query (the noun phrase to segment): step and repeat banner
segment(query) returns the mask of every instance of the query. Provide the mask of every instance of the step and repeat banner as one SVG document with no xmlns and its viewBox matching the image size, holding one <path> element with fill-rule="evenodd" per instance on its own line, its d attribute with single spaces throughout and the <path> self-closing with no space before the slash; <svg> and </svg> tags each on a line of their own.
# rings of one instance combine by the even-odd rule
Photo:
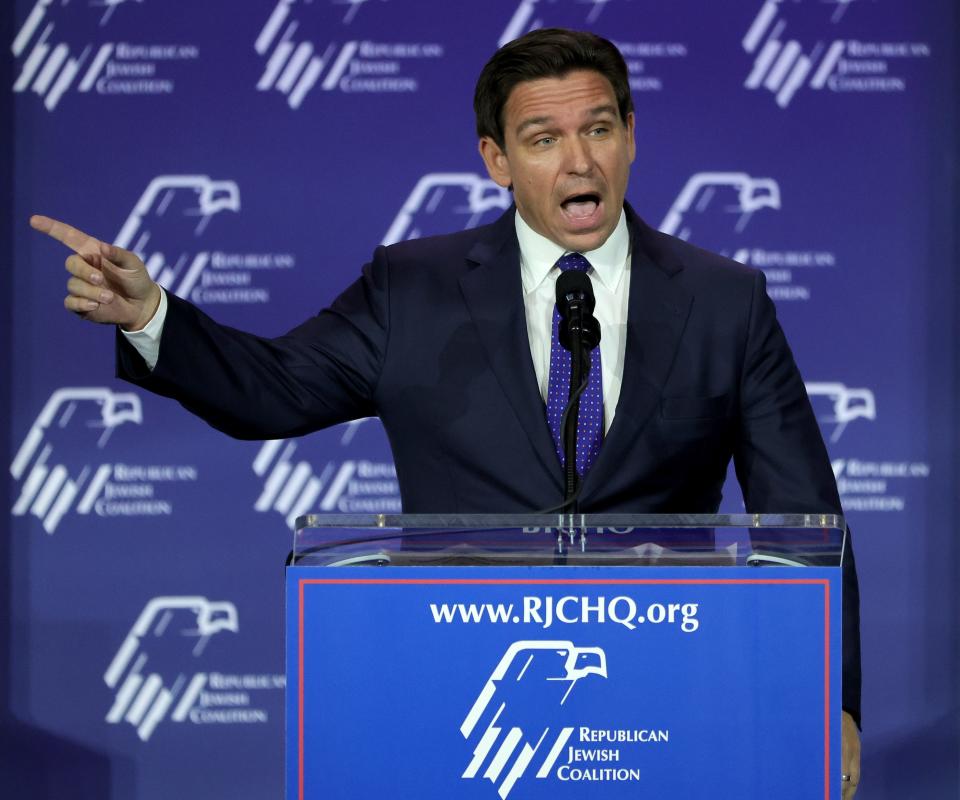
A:
<svg viewBox="0 0 960 800">
<path fill-rule="evenodd" d="M 178 407 L 114 379 L 113 333 L 63 312 L 66 251 L 27 226 L 30 213 L 51 215 L 142 254 L 154 278 L 222 322 L 269 336 L 283 333 L 327 304 L 354 279 L 377 245 L 485 224 L 511 206 L 510 194 L 487 179 L 476 149 L 471 93 L 480 68 L 497 47 L 538 26 L 590 29 L 615 41 L 628 63 L 637 112 L 637 152 L 627 198 L 647 221 L 660 229 L 763 270 L 822 426 L 855 540 L 863 587 L 865 799 L 948 796 L 957 782 L 956 459 L 956 201 L 951 170 L 956 152 L 956 8 L 953 0 L 671 0 L 430 0 L 16 0 L 12 11 L 6 108 L 12 109 L 11 276 L 3 307 L 12 331 L 7 342 L 9 615 L 5 699 L 8 727 L 2 768 L 26 798 L 56 785 L 64 796 L 146 800 L 280 797 L 283 790 L 283 561 L 291 545 L 293 520 L 305 511 L 397 512 L 401 504 L 387 441 L 377 420 L 362 420 L 292 441 L 231 441 Z M 729 484 L 723 510 L 743 507 L 735 483 Z"/>
</svg>

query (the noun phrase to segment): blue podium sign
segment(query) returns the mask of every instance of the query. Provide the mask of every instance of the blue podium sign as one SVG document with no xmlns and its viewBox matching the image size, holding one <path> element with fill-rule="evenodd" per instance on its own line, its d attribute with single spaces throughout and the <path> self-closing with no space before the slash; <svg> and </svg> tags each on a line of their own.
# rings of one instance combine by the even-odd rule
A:
<svg viewBox="0 0 960 800">
<path fill-rule="evenodd" d="M 776 797 L 780 800 L 839 797 L 840 621 L 839 570 L 827 568 L 444 567 L 336 568 L 290 567 L 287 573 L 287 796 L 289 800 L 396 797 L 493 799 L 671 796 L 689 798 Z"/>
</svg>

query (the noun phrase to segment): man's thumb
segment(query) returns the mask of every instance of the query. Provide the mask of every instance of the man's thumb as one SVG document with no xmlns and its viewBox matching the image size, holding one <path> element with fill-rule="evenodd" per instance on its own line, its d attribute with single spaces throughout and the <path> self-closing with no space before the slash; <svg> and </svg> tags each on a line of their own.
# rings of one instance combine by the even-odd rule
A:
<svg viewBox="0 0 960 800">
<path fill-rule="evenodd" d="M 100 251 L 102 255 L 114 264 L 125 269 L 137 269 L 141 263 L 139 258 L 132 252 L 108 243 L 100 242 Z"/>
</svg>

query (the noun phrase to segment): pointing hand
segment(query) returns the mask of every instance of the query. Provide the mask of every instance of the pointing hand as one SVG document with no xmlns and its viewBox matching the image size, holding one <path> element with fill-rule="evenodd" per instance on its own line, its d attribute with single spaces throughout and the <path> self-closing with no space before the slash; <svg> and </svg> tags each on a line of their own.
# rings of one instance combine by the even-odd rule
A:
<svg viewBox="0 0 960 800">
<path fill-rule="evenodd" d="M 129 331 L 141 330 L 153 316 L 160 301 L 160 288 L 149 276 L 142 260 L 132 252 L 101 241 L 71 226 L 44 216 L 35 215 L 29 220 L 32 227 L 65 245 L 75 253 L 66 259 L 66 269 L 72 276 L 67 283 L 68 294 L 64 301 L 65 308 L 90 321 L 106 324 L 116 324 Z"/>
</svg>

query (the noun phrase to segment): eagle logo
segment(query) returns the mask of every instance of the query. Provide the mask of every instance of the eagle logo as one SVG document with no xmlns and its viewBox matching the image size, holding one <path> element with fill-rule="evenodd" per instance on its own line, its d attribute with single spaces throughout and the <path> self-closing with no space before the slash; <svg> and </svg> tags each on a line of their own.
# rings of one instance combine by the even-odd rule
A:
<svg viewBox="0 0 960 800">
<path fill-rule="evenodd" d="M 830 443 L 836 443 L 849 423 L 857 419 L 876 420 L 876 403 L 874 393 L 866 388 L 850 388 L 839 382 L 810 382 L 805 384 L 807 392 L 820 423 L 834 426 L 830 436 Z M 827 411 L 821 408 L 825 403 L 830 407 Z"/>
<path fill-rule="evenodd" d="M 690 177 L 661 223 L 660 230 L 685 240 L 694 240 L 701 246 L 711 246 L 706 240 L 713 234 L 722 237 L 742 233 L 753 215 L 763 209 L 779 210 L 781 206 L 780 185 L 772 178 L 757 178 L 743 172 L 700 172 Z"/>
<path fill-rule="evenodd" d="M 591 675 L 607 677 L 606 654 L 600 647 L 577 647 L 572 642 L 556 640 L 541 641 L 521 640 L 510 645 L 494 669 L 460 727 L 463 738 L 473 744 L 473 756 L 461 777 L 465 779 L 485 778 L 495 785 L 501 799 L 506 800 L 516 782 L 537 758 L 536 778 L 546 779 L 575 728 L 562 725 L 562 709 L 579 681 Z"/>
<path fill-rule="evenodd" d="M 387 245 L 406 240 L 458 230 L 466 230 L 489 222 L 512 205 L 512 198 L 508 189 L 498 186 L 495 182 L 474 173 L 429 173 L 420 178 L 401 208 L 381 243 Z"/>
<path fill-rule="evenodd" d="M 189 242 L 202 236 L 213 216 L 225 211 L 240 212 L 240 195 L 237 183 L 231 180 L 213 180 L 205 175 L 161 175 L 151 181 L 123 225 L 115 241 L 116 246 L 132 250 L 143 259 L 151 278 L 179 297 L 188 297 L 210 259 L 208 251 L 189 252 Z"/>
<path fill-rule="evenodd" d="M 114 700 L 105 718 L 110 725 L 125 722 L 133 726 L 142 741 L 146 742 L 170 711 L 172 721 L 183 722 L 196 703 L 207 682 L 207 672 L 196 672 L 188 679 L 183 663 L 201 655 L 212 637 L 223 631 L 239 632 L 236 605 L 227 601 L 211 601 L 201 596 L 160 596 L 150 600 L 139 615 L 103 676 L 106 686 L 115 691 Z"/>
<path fill-rule="evenodd" d="M 21 516 L 29 512 L 40 519 L 46 532 L 52 535 L 65 514 L 77 503 L 79 513 L 89 513 L 112 472 L 111 464 L 102 464 L 93 472 L 87 460 L 92 452 L 105 447 L 115 429 L 126 423 L 142 424 L 143 418 L 140 398 L 132 392 L 114 392 L 104 387 L 64 387 L 54 391 L 35 420 L 14 457 L 10 469 L 13 479 L 23 482 L 12 510 L 13 516 Z M 70 461 L 70 454 L 79 456 L 76 464 Z"/>
</svg>

